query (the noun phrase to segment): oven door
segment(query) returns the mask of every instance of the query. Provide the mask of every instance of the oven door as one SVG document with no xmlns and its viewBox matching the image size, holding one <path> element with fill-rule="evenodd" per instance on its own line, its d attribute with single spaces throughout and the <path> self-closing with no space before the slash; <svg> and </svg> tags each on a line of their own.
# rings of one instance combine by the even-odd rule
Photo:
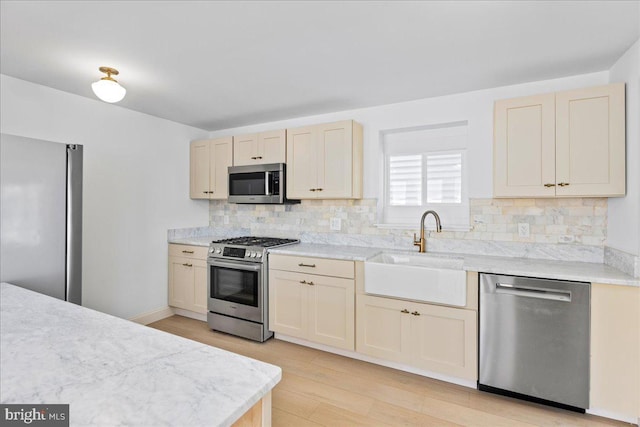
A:
<svg viewBox="0 0 640 427">
<path fill-rule="evenodd" d="M 236 261 L 215 259 L 209 258 L 208 263 L 208 309 L 212 312 L 257 322 L 263 322 L 264 303 L 263 299 L 264 273 L 264 264 Z"/>
</svg>

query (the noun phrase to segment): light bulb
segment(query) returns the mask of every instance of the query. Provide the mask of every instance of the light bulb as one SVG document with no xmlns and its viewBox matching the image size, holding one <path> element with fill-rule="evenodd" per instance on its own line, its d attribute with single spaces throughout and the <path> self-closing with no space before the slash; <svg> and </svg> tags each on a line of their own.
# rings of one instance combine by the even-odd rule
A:
<svg viewBox="0 0 640 427">
<path fill-rule="evenodd" d="M 108 103 L 115 103 L 121 101 L 124 97 L 126 93 L 126 89 L 116 82 L 116 81 L 109 77 L 106 77 L 102 79 L 91 84 L 92 89 L 96 96 L 102 100 Z"/>
</svg>

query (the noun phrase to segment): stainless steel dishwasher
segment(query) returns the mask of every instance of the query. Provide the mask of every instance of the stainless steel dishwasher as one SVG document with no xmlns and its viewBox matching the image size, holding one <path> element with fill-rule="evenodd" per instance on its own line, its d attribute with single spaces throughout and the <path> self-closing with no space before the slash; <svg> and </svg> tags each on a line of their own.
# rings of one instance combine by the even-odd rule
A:
<svg viewBox="0 0 640 427">
<path fill-rule="evenodd" d="M 590 283 L 552 280 L 502 275 L 480 274 L 479 351 L 479 375 L 478 388 L 481 390 L 510 395 L 582 412 L 589 405 L 589 391 Z"/>
</svg>

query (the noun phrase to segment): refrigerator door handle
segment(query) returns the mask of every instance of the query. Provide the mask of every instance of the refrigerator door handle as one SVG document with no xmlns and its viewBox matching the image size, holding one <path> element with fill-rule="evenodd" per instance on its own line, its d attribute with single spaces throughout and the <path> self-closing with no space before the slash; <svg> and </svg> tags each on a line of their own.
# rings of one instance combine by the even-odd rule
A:
<svg viewBox="0 0 640 427">
<path fill-rule="evenodd" d="M 67 175 L 66 196 L 67 209 L 66 252 L 66 300 L 79 305 L 82 305 L 82 189 L 83 167 L 83 145 L 71 144 L 67 146 Z"/>
</svg>

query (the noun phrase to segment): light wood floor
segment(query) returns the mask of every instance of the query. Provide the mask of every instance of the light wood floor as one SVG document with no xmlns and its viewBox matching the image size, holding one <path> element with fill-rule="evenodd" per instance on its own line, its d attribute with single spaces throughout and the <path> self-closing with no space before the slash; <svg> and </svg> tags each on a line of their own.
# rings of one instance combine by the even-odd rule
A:
<svg viewBox="0 0 640 427">
<path fill-rule="evenodd" d="M 177 315 L 154 323 L 148 326 L 279 366 L 283 369 L 282 381 L 273 389 L 272 425 L 276 427 L 332 426 L 451 426 L 455 425 L 472 426 L 626 426 L 630 425 L 588 415 L 584 415 L 495 395 L 344 357 L 274 339 L 259 343 L 212 331 L 205 323 Z"/>
</svg>

